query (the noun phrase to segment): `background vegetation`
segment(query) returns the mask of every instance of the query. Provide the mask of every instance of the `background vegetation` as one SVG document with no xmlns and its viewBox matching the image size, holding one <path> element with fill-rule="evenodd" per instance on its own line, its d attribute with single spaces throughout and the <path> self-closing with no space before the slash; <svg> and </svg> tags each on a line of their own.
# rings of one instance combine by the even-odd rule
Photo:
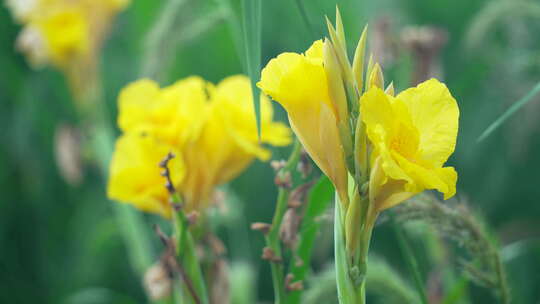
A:
<svg viewBox="0 0 540 304">
<path fill-rule="evenodd" d="M 540 299 L 540 207 L 539 198 L 540 138 L 540 99 L 535 98 L 483 141 L 476 142 L 481 133 L 514 102 L 530 91 L 540 78 L 540 3 L 531 0 L 347 1 L 310 0 L 303 2 L 310 25 L 306 24 L 295 0 L 262 1 L 262 63 L 284 51 L 302 51 L 325 33 L 324 14 L 333 17 L 336 2 L 341 8 L 348 40 L 356 42 L 365 23 L 369 21 L 372 38 L 386 44 L 392 52 L 383 64 L 387 79 L 392 80 L 399 91 L 413 82 L 415 55 L 401 38 L 407 26 L 428 25 L 446 30 L 448 42 L 440 51 L 441 76 L 461 106 L 460 131 L 456 152 L 450 162 L 459 172 L 458 197 L 484 218 L 494 238 L 499 242 L 513 297 L 513 303 L 538 303 Z M 4 6 L 0 8 L 0 303 L 140 303 L 146 300 L 138 277 L 132 272 L 110 202 L 105 199 L 104 182 L 97 167 L 89 163 L 83 166 L 81 183 L 67 183 L 60 173 L 57 163 L 58 142 L 54 138 L 60 125 L 77 125 L 74 106 L 62 74 L 50 68 L 34 71 L 13 47 L 19 29 Z M 152 28 L 162 14 L 167 1 L 133 0 L 131 6 L 120 15 L 103 50 L 101 69 L 110 119 L 116 119 L 116 96 L 123 86 L 143 75 L 152 75 L 164 85 L 194 73 L 215 82 L 226 76 L 243 72 L 241 35 L 238 31 L 237 6 L 227 11 L 220 1 L 181 1 L 168 42 L 154 43 Z M 234 271 L 257 279 L 255 292 L 261 301 L 271 302 L 272 294 L 268 264 L 259 259 L 263 241 L 259 234 L 248 230 L 250 222 L 271 220 L 276 193 L 270 164 L 257 162 L 231 186 L 238 198 L 229 204 L 226 215 L 216 216 L 222 223 L 219 234 L 229 249 L 228 256 L 233 264 L 247 267 L 233 267 Z M 375 231 L 373 253 L 397 270 L 402 278 L 412 286 L 413 280 L 397 247 L 393 229 L 383 221 Z M 324 281 L 331 251 L 330 230 L 323 226 L 314 262 L 318 280 Z M 478 286 L 465 276 L 459 283 L 465 287 L 450 290 L 469 293 L 473 303 L 494 303 L 489 291 Z M 420 259 L 430 250 L 417 226 L 405 224 Z M 429 288 L 440 265 L 422 263 L 421 270 Z M 388 29 L 382 37 L 376 33 L 382 19 L 388 21 Z M 445 256 L 443 268 L 457 268 L 454 257 Z M 288 149 L 274 151 L 274 159 L 286 158 Z M 148 231 L 158 218 L 147 215 Z M 461 253 L 459 246 L 448 246 L 458 257 Z M 285 120 L 284 112 L 276 106 L 279 118 Z"/>
</svg>

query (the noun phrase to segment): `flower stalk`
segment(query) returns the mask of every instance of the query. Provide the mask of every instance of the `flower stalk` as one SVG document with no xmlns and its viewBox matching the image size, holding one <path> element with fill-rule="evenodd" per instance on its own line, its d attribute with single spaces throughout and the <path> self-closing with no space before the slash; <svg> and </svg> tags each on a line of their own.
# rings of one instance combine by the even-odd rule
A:
<svg viewBox="0 0 540 304">
<path fill-rule="evenodd" d="M 171 200 L 172 215 L 172 220 L 174 228 L 175 250 L 176 257 L 181 266 L 179 267 L 182 271 L 181 275 L 184 282 L 184 286 L 190 295 L 189 299 L 183 298 L 187 303 L 204 304 L 209 304 L 207 289 L 196 252 L 195 243 L 192 235 L 189 229 L 190 224 L 182 206 L 182 200 L 175 188 L 171 178 L 168 163 L 175 156 L 170 152 L 160 164 L 163 169 L 162 175 L 167 179 L 166 187 L 169 192 Z"/>
<path fill-rule="evenodd" d="M 302 147 L 299 141 L 295 139 L 293 149 L 284 167 L 277 172 L 277 179 L 288 179 L 288 181 L 277 183 L 279 187 L 276 207 L 271 226 L 265 238 L 266 244 L 266 250 L 263 254 L 263 257 L 270 261 L 272 280 L 274 288 L 274 304 L 284 304 L 286 295 L 285 290 L 284 271 L 284 267 L 282 263 L 282 252 L 279 234 L 282 221 L 286 211 L 290 193 L 290 177 L 293 171 L 296 167 L 300 159 Z M 271 255 L 264 254 L 268 253 Z"/>
</svg>

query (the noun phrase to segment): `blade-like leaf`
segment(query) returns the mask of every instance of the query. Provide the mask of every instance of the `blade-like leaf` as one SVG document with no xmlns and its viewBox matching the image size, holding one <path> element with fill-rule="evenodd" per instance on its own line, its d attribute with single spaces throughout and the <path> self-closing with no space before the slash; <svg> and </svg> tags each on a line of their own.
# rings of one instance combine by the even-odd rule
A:
<svg viewBox="0 0 540 304">
<path fill-rule="evenodd" d="M 484 140 L 488 136 L 501 125 L 512 115 L 524 106 L 535 97 L 538 92 L 540 92 L 540 83 L 538 83 L 530 92 L 521 99 L 515 103 L 504 113 L 498 118 L 478 137 L 477 142 Z"/>
<path fill-rule="evenodd" d="M 260 114 L 260 100 L 259 102 L 260 90 L 255 86 L 260 76 L 261 52 L 262 0 L 242 0 L 243 20 L 243 24 L 244 42 L 247 73 L 251 80 L 253 98 L 254 108 L 256 119 L 257 129 L 259 140 L 260 138 L 261 131 Z"/>
</svg>

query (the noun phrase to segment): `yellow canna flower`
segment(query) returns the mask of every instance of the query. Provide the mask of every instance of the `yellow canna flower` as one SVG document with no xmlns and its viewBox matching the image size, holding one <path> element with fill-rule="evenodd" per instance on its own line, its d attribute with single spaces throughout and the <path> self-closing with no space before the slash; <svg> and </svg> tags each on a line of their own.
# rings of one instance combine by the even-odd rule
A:
<svg viewBox="0 0 540 304">
<path fill-rule="evenodd" d="M 284 53 L 271 60 L 262 71 L 261 79 L 258 85 L 264 93 L 270 96 L 284 107 L 288 114 L 290 125 L 308 153 L 318 166 L 332 181 L 340 195 L 341 200 L 346 204 L 348 200 L 347 187 L 347 171 L 338 126 L 338 112 L 330 98 L 327 80 L 327 74 L 323 65 L 323 41 L 317 40 L 304 54 L 290 53 Z"/>
<path fill-rule="evenodd" d="M 247 77 L 238 75 L 227 78 L 215 86 L 199 77 L 189 77 L 164 88 L 160 88 L 155 82 L 145 79 L 134 82 L 123 89 L 119 96 L 119 112 L 118 123 L 124 134 L 118 141 L 111 166 L 108 194 L 110 198 L 131 203 L 138 208 L 166 216 L 170 215 L 167 192 L 157 164 L 170 150 L 178 156 L 174 159 L 177 168 L 172 170 L 174 186 L 183 197 L 187 210 L 202 210 L 208 206 L 215 187 L 229 181 L 239 175 L 255 158 L 267 160 L 271 153 L 258 142 L 250 83 Z M 288 145 L 291 141 L 290 130 L 283 124 L 272 121 L 272 108 L 269 100 L 261 95 L 261 114 L 262 142 L 278 146 Z"/>
<path fill-rule="evenodd" d="M 366 125 L 368 135 L 373 147 L 371 158 L 370 199 L 377 212 L 391 207 L 426 189 L 436 189 L 444 194 L 445 199 L 452 197 L 456 191 L 457 174 L 453 167 L 442 167 L 454 150 L 458 131 L 459 110 L 456 101 L 451 95 L 446 86 L 435 79 L 431 79 L 413 88 L 409 88 L 395 97 L 386 93 L 378 87 L 373 87 L 362 96 L 360 106 L 363 120 Z"/>
</svg>

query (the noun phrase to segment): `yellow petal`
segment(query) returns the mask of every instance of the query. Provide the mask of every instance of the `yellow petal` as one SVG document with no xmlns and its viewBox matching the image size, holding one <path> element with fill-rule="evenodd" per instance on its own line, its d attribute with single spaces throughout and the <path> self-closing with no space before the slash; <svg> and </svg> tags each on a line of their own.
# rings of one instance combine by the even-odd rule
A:
<svg viewBox="0 0 540 304">
<path fill-rule="evenodd" d="M 189 77 L 162 89 L 152 80 L 145 79 L 134 82 L 122 90 L 119 96 L 119 115 L 118 122 L 121 129 L 125 132 L 136 132 L 149 134 L 172 145 L 180 145 L 187 137 L 197 133 L 207 114 L 208 106 L 206 91 L 208 84 L 199 77 Z"/>
<path fill-rule="evenodd" d="M 447 185 L 447 191 L 443 192 L 445 200 L 450 198 L 454 196 L 456 192 L 456 185 L 458 177 L 457 173 L 453 167 L 443 167 L 445 168 L 440 168 L 436 169 L 436 173 L 439 178 Z"/>
<path fill-rule="evenodd" d="M 74 7 L 60 10 L 44 18 L 40 18 L 36 23 L 37 27 L 43 32 L 47 46 L 47 48 L 50 53 L 52 61 L 59 66 L 65 66 L 71 60 L 79 56 L 83 56 L 88 52 L 90 47 L 89 26 L 88 20 L 82 11 Z"/>
<path fill-rule="evenodd" d="M 264 92 L 282 105 L 289 112 L 303 109 L 311 104 L 317 105 L 321 103 L 327 103 L 333 110 L 328 93 L 326 74 L 322 64 L 322 42 L 317 42 L 306 52 L 309 56 L 293 53 L 283 53 L 276 58 L 272 59 L 262 71 L 261 76 L 261 81 L 257 84 Z"/>
<path fill-rule="evenodd" d="M 160 88 L 154 81 L 147 79 L 142 79 L 130 84 L 121 90 L 118 100 L 119 108 L 118 124 L 121 130 L 125 132 L 136 129 L 142 125 L 147 123 L 149 118 L 149 112 L 157 100 L 160 93 Z"/>
<path fill-rule="evenodd" d="M 210 203 L 212 194 L 215 187 L 238 176 L 256 157 L 263 160 L 269 159 L 271 152 L 259 143 L 256 127 L 250 80 L 244 75 L 235 75 L 222 80 L 215 88 L 208 90 L 209 102 L 208 112 L 197 135 L 189 138 L 186 142 L 183 149 L 184 162 L 188 173 L 182 183 L 181 189 L 189 209 L 203 209 Z M 291 143 L 290 130 L 281 123 L 272 121 L 273 113 L 270 102 L 266 97 L 261 97 L 261 107 L 262 141 L 279 145 L 285 145 Z"/>
<path fill-rule="evenodd" d="M 362 96 L 360 100 L 360 115 L 366 126 L 368 134 L 371 140 L 374 141 L 374 145 L 377 146 L 384 144 L 388 145 L 387 139 L 388 141 L 396 131 L 398 124 L 395 118 L 396 115 L 393 108 L 390 98 L 393 98 L 385 94 L 379 87 L 373 87 Z"/>
<path fill-rule="evenodd" d="M 326 104 L 322 104 L 321 107 L 319 128 L 320 140 L 319 142 L 321 154 L 321 164 L 319 166 L 335 185 L 336 189 L 340 195 L 340 199 L 343 203 L 348 204 L 348 185 L 346 164 L 344 157 L 345 155 L 342 146 L 340 142 L 339 131 L 335 122 L 336 118 L 333 112 Z"/>
<path fill-rule="evenodd" d="M 323 42 L 320 38 L 320 40 L 315 41 L 305 53 L 306 58 L 312 59 L 314 63 L 322 63 L 323 55 Z"/>
<path fill-rule="evenodd" d="M 336 119 L 334 114 L 325 103 L 317 107 L 308 108 L 303 111 L 289 112 L 289 120 L 292 128 L 306 151 L 317 165 L 331 180 L 340 194 L 342 201 L 346 204 L 348 200 L 346 199 L 347 187 L 347 172 L 345 166 L 345 162 L 339 139 L 339 132 L 336 125 Z"/>
<path fill-rule="evenodd" d="M 185 143 L 182 153 L 187 173 L 180 187 L 181 191 L 186 201 L 188 210 L 196 209 L 200 210 L 209 205 L 213 191 L 215 187 L 232 179 L 239 175 L 254 159 L 256 155 L 263 154 L 266 159 L 270 153 L 261 147 L 249 146 L 241 146 L 247 142 L 238 138 L 232 131 L 231 133 L 218 110 L 214 106 L 198 137 L 189 140 Z"/>
<path fill-rule="evenodd" d="M 375 209 L 379 212 L 397 205 L 401 203 L 415 195 L 417 193 L 408 192 L 404 190 L 404 183 L 405 182 L 401 181 L 392 180 L 382 186 L 376 198 L 373 202 Z"/>
<path fill-rule="evenodd" d="M 117 141 L 110 167 L 110 172 L 107 193 L 109 198 L 134 205 L 138 209 L 159 214 L 168 217 L 170 214 L 170 207 L 168 201 L 168 195 L 165 185 L 165 179 L 160 175 L 161 169 L 158 165 L 161 160 L 170 152 L 177 152 L 174 148 L 155 141 L 152 137 L 135 134 L 127 134 L 120 137 Z M 178 185 L 184 174 L 184 169 L 180 158 L 177 157 L 170 161 L 171 176 L 175 185 Z"/>
<path fill-rule="evenodd" d="M 408 192 L 417 193 L 422 191 L 425 189 L 433 189 L 437 190 L 445 195 L 445 199 L 447 199 L 454 195 L 456 190 L 455 186 L 457 179 L 457 174 L 453 167 L 438 168 L 434 170 L 426 168 L 408 160 L 395 152 L 394 156 L 399 165 L 408 176 L 410 176 L 412 181 L 405 185 L 405 190 Z"/>
<path fill-rule="evenodd" d="M 222 118 L 225 127 L 228 132 L 247 153 L 253 154 L 266 161 L 270 155 L 269 151 L 263 148 L 260 143 L 257 133 L 250 80 L 245 76 L 239 75 L 226 78 L 218 84 L 216 92 L 213 98 L 216 110 Z M 272 106 L 267 97 L 261 95 L 260 101 L 261 109 L 261 141 L 275 145 L 287 145 L 291 143 L 290 131 L 281 123 L 272 121 L 273 117 L 273 111 Z"/>
<path fill-rule="evenodd" d="M 455 149 L 456 139 L 458 131 L 459 109 L 456 101 L 451 95 L 447 87 L 435 79 L 431 79 L 413 88 L 408 89 L 399 94 L 396 98 L 403 101 L 408 107 L 413 123 L 418 130 L 420 135 L 419 151 L 421 158 L 432 163 L 433 167 L 439 167 L 443 165 Z"/>
</svg>

